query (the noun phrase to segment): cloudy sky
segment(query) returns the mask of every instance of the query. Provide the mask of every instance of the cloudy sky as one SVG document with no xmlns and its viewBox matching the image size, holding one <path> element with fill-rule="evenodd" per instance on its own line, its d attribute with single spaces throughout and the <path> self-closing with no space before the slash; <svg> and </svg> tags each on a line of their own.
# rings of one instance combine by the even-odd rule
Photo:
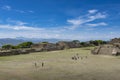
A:
<svg viewBox="0 0 120 80">
<path fill-rule="evenodd" d="M 49 38 L 68 39 L 88 40 L 96 39 L 100 39 L 107 40 L 116 37 L 120 37 L 120 1 L 118 0 L 0 0 L 0 38 L 13 38 L 17 37 L 36 38 Z"/>
</svg>

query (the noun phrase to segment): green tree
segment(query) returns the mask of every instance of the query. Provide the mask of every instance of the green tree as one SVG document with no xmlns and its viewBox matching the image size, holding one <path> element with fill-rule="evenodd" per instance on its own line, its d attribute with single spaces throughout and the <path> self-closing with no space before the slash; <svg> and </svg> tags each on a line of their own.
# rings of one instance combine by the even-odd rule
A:
<svg viewBox="0 0 120 80">
<path fill-rule="evenodd" d="M 20 48 L 30 48 L 33 43 L 31 42 L 24 42 L 20 44 L 17 46 Z"/>
<path fill-rule="evenodd" d="M 3 45 L 2 48 L 5 49 L 13 49 L 14 46 L 9 44 L 5 44 L 7 45 Z"/>
<path fill-rule="evenodd" d="M 74 42 L 76 44 L 80 44 L 80 41 L 78 40 L 74 40 L 71 42 Z"/>
<path fill-rule="evenodd" d="M 102 44 L 107 44 L 107 42 L 102 40 L 93 40 L 95 41 L 92 40 L 90 41 L 89 42 L 89 43 L 94 45 L 97 46 L 101 45 Z"/>
<path fill-rule="evenodd" d="M 86 42 L 81 42 L 80 44 L 84 47 L 86 47 L 90 45 Z"/>
<path fill-rule="evenodd" d="M 19 46 L 12 46 L 12 49 L 19 49 Z"/>
<path fill-rule="evenodd" d="M 48 44 L 50 42 L 43 41 L 45 42 L 40 42 L 43 44 Z"/>
</svg>

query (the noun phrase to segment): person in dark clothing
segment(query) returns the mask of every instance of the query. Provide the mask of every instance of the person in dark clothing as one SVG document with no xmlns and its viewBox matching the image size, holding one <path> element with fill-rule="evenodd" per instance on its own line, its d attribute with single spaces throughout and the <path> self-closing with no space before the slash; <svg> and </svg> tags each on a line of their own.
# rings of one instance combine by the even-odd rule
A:
<svg viewBox="0 0 120 80">
<path fill-rule="evenodd" d="M 34 63 L 35 67 L 37 67 L 37 63 L 36 62 Z"/>
<path fill-rule="evenodd" d="M 42 61 L 42 67 L 44 67 L 44 63 Z"/>
</svg>

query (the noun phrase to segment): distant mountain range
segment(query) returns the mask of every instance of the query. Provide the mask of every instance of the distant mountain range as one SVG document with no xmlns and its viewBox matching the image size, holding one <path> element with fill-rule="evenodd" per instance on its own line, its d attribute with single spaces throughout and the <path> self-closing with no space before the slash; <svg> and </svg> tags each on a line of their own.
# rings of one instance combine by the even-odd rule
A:
<svg viewBox="0 0 120 80">
<path fill-rule="evenodd" d="M 17 45 L 18 44 L 24 42 L 24 40 L 20 40 L 11 38 L 4 38 L 0 39 L 0 46 L 7 44 Z"/>
<path fill-rule="evenodd" d="M 50 38 L 50 39 L 36 38 L 27 38 L 21 37 L 17 37 L 15 38 L 1 38 L 0 41 L 0 46 L 7 44 L 17 45 L 18 44 L 23 42 L 30 41 L 34 43 L 45 42 L 43 41 L 48 42 L 55 43 L 59 41 L 69 41 L 71 40 L 60 39 Z"/>
</svg>

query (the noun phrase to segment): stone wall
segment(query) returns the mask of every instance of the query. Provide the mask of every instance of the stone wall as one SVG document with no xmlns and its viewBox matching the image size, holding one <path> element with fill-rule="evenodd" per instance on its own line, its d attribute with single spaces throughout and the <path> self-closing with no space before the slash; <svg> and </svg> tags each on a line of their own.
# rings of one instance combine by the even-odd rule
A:
<svg viewBox="0 0 120 80">
<path fill-rule="evenodd" d="M 6 56 L 13 55 L 26 54 L 34 52 L 50 51 L 59 50 L 60 50 L 72 48 L 77 48 L 81 47 L 79 43 L 70 42 L 60 41 L 60 42 L 53 44 L 55 43 L 44 43 L 34 44 L 30 47 L 32 48 L 17 49 L 5 50 L 1 50 L 0 52 L 0 56 Z"/>
</svg>

